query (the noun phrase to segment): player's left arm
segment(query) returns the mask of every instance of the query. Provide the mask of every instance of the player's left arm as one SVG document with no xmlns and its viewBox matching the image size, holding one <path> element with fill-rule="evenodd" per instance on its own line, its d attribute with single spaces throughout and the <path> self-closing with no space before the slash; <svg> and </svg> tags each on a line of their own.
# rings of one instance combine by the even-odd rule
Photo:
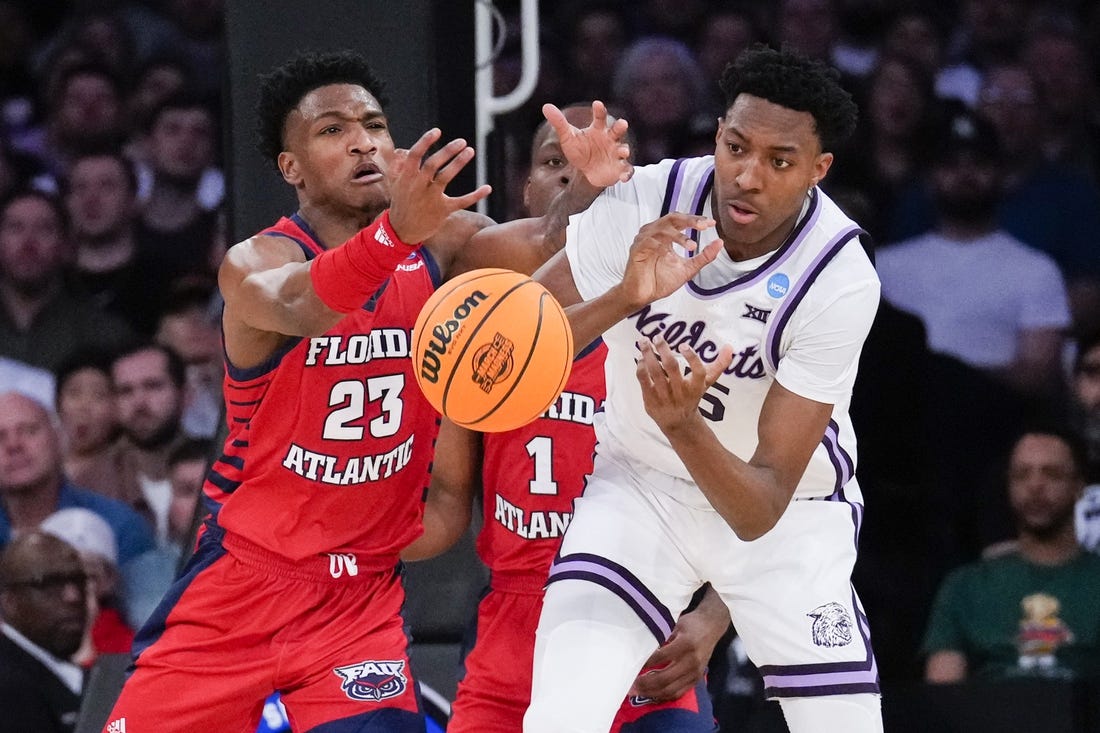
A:
<svg viewBox="0 0 1100 733">
<path fill-rule="evenodd" d="M 650 656 L 645 665 L 646 671 L 639 675 L 631 690 L 631 694 L 658 700 L 672 700 L 678 698 L 690 690 L 705 676 L 709 660 L 717 643 L 729 628 L 730 620 L 728 608 L 714 589 L 708 585 L 697 607 L 681 615 L 667 641 Z"/>
<path fill-rule="evenodd" d="M 818 280 L 819 290 L 810 292 L 803 302 L 807 316 L 796 315 L 788 326 L 794 333 L 762 405 L 757 424 L 757 450 L 745 461 L 725 448 L 698 408 L 702 397 L 732 361 L 732 348 L 724 347 L 714 362 L 706 365 L 686 343 L 679 346 L 679 354 L 690 368 L 686 375 L 677 356 L 663 340 L 641 342 L 637 374 L 647 412 L 669 440 L 703 493 L 741 539 L 751 541 L 768 532 L 783 514 L 829 424 L 835 403 L 850 394 L 862 345 L 873 321 L 879 297 L 878 282 L 866 262 L 863 278 L 856 269 L 852 282 L 846 283 Z M 739 405 L 730 403 L 725 409 L 739 409 Z"/>
<path fill-rule="evenodd" d="M 706 366 L 690 346 L 682 345 L 678 351 L 686 359 L 691 371 L 685 375 L 672 349 L 662 339 L 653 343 L 643 340 L 637 373 L 647 413 L 654 419 L 710 503 L 742 540 L 749 541 L 759 538 L 773 527 L 786 508 L 813 452 L 821 440 L 831 416 L 833 405 L 806 399 L 773 382 L 764 401 L 758 423 L 758 448 L 748 462 L 742 460 L 723 446 L 698 409 L 702 396 L 730 362 L 732 354 L 727 348 L 714 363 Z"/>
<path fill-rule="evenodd" d="M 455 544 L 469 526 L 481 469 L 481 441 L 480 434 L 456 425 L 443 418 L 436 444 L 431 479 L 426 500 L 423 519 L 424 533 L 402 551 L 401 556 L 404 561 L 424 560 L 442 553 Z"/>
</svg>

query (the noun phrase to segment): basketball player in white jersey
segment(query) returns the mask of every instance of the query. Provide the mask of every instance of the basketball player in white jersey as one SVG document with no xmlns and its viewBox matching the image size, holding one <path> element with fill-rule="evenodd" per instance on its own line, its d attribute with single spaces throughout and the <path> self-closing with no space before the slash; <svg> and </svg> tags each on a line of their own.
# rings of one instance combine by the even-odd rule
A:
<svg viewBox="0 0 1100 733">
<path fill-rule="evenodd" d="M 861 349 L 880 300 L 878 276 L 858 240 L 861 231 L 817 186 L 832 164 L 834 148 L 854 129 L 857 108 L 826 66 L 760 46 L 748 50 L 723 75 L 728 110 L 718 124 L 715 155 L 637 167 L 631 180 L 611 187 L 567 227 L 565 250 L 537 275 L 568 305 L 577 344 L 587 344 L 600 332 L 608 346 L 606 411 L 598 428 L 596 464 L 551 572 L 536 645 L 532 701 L 523 723 L 526 733 L 600 733 L 606 729 L 644 660 L 666 637 L 693 590 L 709 581 L 725 601 L 749 654 L 764 677 L 767 696 L 779 700 L 791 731 L 866 733 L 882 730 L 877 671 L 866 618 L 851 583 L 863 500 L 854 476 L 857 449 L 847 410 Z M 594 142 L 546 108 L 571 162 L 584 173 Z"/>
</svg>

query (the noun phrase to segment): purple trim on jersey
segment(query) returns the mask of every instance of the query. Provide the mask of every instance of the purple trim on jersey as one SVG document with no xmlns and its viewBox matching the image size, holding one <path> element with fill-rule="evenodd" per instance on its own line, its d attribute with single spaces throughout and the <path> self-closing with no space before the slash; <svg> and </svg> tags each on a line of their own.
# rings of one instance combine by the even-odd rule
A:
<svg viewBox="0 0 1100 733">
<path fill-rule="evenodd" d="M 834 485 L 835 492 L 841 492 L 843 488 L 852 478 L 854 474 L 854 466 L 848 453 L 840 446 L 839 431 L 839 426 L 834 419 L 830 419 L 821 442 L 836 472 L 836 481 Z"/>
<path fill-rule="evenodd" d="M 854 226 L 842 231 L 834 237 L 818 255 L 800 279 L 793 287 L 794 292 L 789 293 L 774 314 L 773 322 L 774 326 L 767 336 L 765 352 L 765 357 L 769 362 L 772 370 L 777 370 L 779 361 L 779 346 L 781 334 L 793 313 L 827 264 L 842 250 L 845 245 L 860 234 L 862 230 Z"/>
<path fill-rule="evenodd" d="M 698 186 L 693 198 L 691 208 L 692 213 L 697 216 L 701 215 L 706 203 L 708 195 L 712 189 L 714 177 L 714 168 L 713 164 L 709 166 L 708 171 Z M 700 232 L 696 229 L 690 229 L 689 237 L 697 244 L 699 243 Z M 688 253 L 693 256 L 698 250 Z"/>
<path fill-rule="evenodd" d="M 669 213 L 673 204 L 678 198 L 684 175 L 683 165 L 687 159 L 682 158 L 675 161 L 670 171 L 666 186 L 665 196 L 662 204 L 660 216 L 663 216 Z"/>
<path fill-rule="evenodd" d="M 785 241 L 762 266 L 726 284 L 715 288 L 704 288 L 691 281 L 687 283 L 689 289 L 697 295 L 710 298 L 735 290 L 743 289 L 756 283 L 769 275 L 791 256 L 805 237 L 813 228 L 819 218 L 822 206 L 820 196 L 815 188 L 810 191 L 810 210 L 795 227 Z"/>
<path fill-rule="evenodd" d="M 577 553 L 555 558 L 546 584 L 565 579 L 578 579 L 593 582 L 606 588 L 626 602 L 656 638 L 659 644 L 663 644 L 671 634 L 675 621 L 668 609 L 629 570 L 603 557 L 586 553 Z"/>
<path fill-rule="evenodd" d="M 855 621 L 866 652 L 864 660 L 859 661 L 793 665 L 765 665 L 758 668 L 764 681 L 765 695 L 770 698 L 818 696 L 866 692 L 879 693 L 879 678 L 876 660 L 871 647 L 868 620 L 860 607 L 853 589 L 851 600 L 851 607 L 855 616 Z"/>
</svg>

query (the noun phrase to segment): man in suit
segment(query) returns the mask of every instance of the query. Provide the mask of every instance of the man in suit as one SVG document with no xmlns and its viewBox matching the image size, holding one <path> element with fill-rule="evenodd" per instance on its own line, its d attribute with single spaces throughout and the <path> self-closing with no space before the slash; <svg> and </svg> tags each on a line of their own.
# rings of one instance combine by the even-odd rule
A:
<svg viewBox="0 0 1100 733">
<path fill-rule="evenodd" d="M 87 579 L 78 551 L 56 537 L 36 530 L 17 537 L 0 554 L 0 674 L 0 705 L 7 730 L 43 733 L 72 733 L 77 720 L 83 684 L 83 670 L 67 660 L 80 646 L 87 617 Z"/>
</svg>

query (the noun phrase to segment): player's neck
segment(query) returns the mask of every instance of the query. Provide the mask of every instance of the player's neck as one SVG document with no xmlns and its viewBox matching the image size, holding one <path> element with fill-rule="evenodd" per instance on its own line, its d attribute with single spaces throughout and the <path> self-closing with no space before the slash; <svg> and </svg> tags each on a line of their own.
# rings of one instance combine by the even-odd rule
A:
<svg viewBox="0 0 1100 733">
<path fill-rule="evenodd" d="M 384 209 L 360 211 L 316 204 L 311 202 L 302 202 L 298 212 L 299 216 L 304 220 L 323 247 L 329 249 L 339 246 L 378 217 Z"/>
</svg>

